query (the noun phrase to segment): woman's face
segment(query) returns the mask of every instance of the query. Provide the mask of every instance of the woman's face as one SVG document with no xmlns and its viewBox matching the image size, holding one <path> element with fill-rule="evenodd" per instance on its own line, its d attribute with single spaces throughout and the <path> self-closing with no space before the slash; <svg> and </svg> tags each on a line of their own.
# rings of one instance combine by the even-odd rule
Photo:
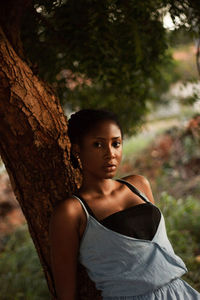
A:
<svg viewBox="0 0 200 300">
<path fill-rule="evenodd" d="M 94 127 L 88 134 L 83 137 L 81 144 L 79 147 L 80 156 L 81 164 L 82 162 L 83 174 L 84 176 L 91 175 L 94 177 L 104 179 L 112 178 L 114 176 L 121 161 L 122 155 L 122 137 L 120 129 L 114 121 L 103 121 L 94 126 Z"/>
</svg>

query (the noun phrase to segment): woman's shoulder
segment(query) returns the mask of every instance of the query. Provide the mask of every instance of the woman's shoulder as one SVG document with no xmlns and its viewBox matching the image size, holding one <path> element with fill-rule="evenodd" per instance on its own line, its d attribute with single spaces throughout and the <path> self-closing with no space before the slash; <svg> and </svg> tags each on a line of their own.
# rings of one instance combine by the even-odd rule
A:
<svg viewBox="0 0 200 300">
<path fill-rule="evenodd" d="M 67 217 L 68 221 L 70 219 L 76 219 L 80 218 L 82 210 L 79 202 L 75 197 L 71 196 L 64 200 L 57 203 L 53 210 L 51 217 L 51 220 L 58 220 L 62 221 L 66 220 Z"/>
<path fill-rule="evenodd" d="M 154 203 L 154 199 L 153 197 L 150 183 L 146 177 L 141 175 L 133 174 L 122 178 L 121 179 L 126 181 L 130 183 L 136 187 L 139 190 L 146 195 L 151 202 Z"/>
<path fill-rule="evenodd" d="M 126 181 L 132 184 L 137 187 L 139 186 L 143 187 L 144 186 L 149 186 L 150 184 L 147 178 L 144 176 L 136 174 L 132 174 L 127 176 L 126 176 L 122 178 L 121 179 Z"/>
</svg>

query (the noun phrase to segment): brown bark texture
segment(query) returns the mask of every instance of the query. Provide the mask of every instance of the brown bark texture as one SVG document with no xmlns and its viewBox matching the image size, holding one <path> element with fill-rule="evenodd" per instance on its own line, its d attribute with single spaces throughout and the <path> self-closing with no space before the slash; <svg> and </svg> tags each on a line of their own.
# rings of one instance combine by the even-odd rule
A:
<svg viewBox="0 0 200 300">
<path fill-rule="evenodd" d="M 49 220 L 54 206 L 60 201 L 64 200 L 74 190 L 79 183 L 80 177 L 74 170 L 71 165 L 69 160 L 70 154 L 70 143 L 67 134 L 67 121 L 59 102 L 52 89 L 36 77 L 27 65 L 16 53 L 6 37 L 2 29 L 0 29 L 0 153 L 9 175 L 14 192 L 28 223 L 28 227 L 39 256 L 47 281 L 52 298 L 56 299 L 55 289 L 50 264 L 50 247 L 48 235 Z M 78 277 L 79 275 L 79 299 L 101 299 L 91 282 L 87 277 L 84 269 L 79 266 Z"/>
</svg>

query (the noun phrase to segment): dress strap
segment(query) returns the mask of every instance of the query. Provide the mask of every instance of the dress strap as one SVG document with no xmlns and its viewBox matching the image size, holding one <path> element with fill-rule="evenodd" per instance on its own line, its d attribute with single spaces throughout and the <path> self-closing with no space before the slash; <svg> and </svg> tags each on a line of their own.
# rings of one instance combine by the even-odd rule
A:
<svg viewBox="0 0 200 300">
<path fill-rule="evenodd" d="M 146 202 L 152 204 L 146 196 L 146 195 L 137 189 L 134 185 L 130 183 L 125 180 L 121 179 L 118 179 L 116 180 L 127 185 L 128 188 L 132 191 Z"/>
<path fill-rule="evenodd" d="M 83 208 L 86 213 L 87 217 L 90 215 L 94 217 L 96 220 L 96 218 L 93 212 L 90 207 L 89 207 L 87 203 L 83 198 L 78 195 L 78 196 L 74 194 L 72 195 L 77 199 L 78 199 L 81 204 Z"/>
</svg>

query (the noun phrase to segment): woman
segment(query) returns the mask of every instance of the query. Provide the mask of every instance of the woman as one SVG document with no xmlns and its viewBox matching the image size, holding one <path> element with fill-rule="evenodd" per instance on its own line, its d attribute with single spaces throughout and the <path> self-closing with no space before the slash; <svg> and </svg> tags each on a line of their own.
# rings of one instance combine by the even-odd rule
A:
<svg viewBox="0 0 200 300">
<path fill-rule="evenodd" d="M 81 110 L 70 117 L 69 124 L 69 136 L 72 144 L 71 157 L 74 167 L 78 167 L 80 160 L 83 179 L 82 184 L 76 195 L 73 195 L 58 205 L 55 210 L 51 219 L 50 230 L 52 268 L 59 300 L 76 300 L 76 272 L 78 259 L 85 266 L 91 279 L 95 282 L 97 289 L 101 290 L 103 300 L 151 300 L 155 299 L 166 300 L 179 299 L 183 300 L 200 299 L 200 294 L 180 278 L 187 270 L 183 262 L 174 252 L 166 234 L 164 220 L 160 210 L 155 206 L 151 189 L 149 183 L 143 176 L 137 175 L 128 176 L 122 180 L 113 180 L 121 160 L 122 154 L 122 130 L 116 117 L 110 112 L 98 110 Z"/>
</svg>

